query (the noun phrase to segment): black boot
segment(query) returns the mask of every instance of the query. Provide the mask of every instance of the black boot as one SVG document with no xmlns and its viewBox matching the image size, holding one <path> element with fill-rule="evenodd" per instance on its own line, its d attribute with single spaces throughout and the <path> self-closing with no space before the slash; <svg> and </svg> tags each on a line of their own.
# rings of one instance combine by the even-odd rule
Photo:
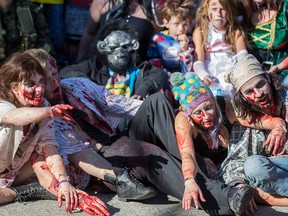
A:
<svg viewBox="0 0 288 216">
<path fill-rule="evenodd" d="M 16 199 L 13 201 L 22 203 L 23 202 L 35 200 L 57 200 L 57 197 L 44 188 L 37 182 L 34 182 L 29 184 L 20 186 L 18 187 L 10 187 L 10 189 L 14 190 L 16 193 Z"/>
<path fill-rule="evenodd" d="M 230 208 L 234 213 L 237 216 L 242 216 L 248 208 L 253 197 L 255 193 L 255 189 L 250 186 L 246 185 L 241 188 L 233 187 L 229 190 L 228 197 L 228 201 Z"/>
<path fill-rule="evenodd" d="M 151 198 L 156 196 L 157 192 L 151 187 L 146 187 L 135 178 L 129 171 L 129 169 L 121 167 L 113 167 L 114 172 L 116 176 L 117 184 L 117 192 L 118 198 L 120 201 L 137 200 L 143 200 Z"/>
</svg>

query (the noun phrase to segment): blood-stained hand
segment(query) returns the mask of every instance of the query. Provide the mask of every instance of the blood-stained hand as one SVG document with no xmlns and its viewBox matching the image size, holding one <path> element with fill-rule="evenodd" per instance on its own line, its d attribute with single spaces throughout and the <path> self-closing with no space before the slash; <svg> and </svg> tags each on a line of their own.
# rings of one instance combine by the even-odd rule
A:
<svg viewBox="0 0 288 216">
<path fill-rule="evenodd" d="M 79 208 L 84 211 L 90 215 L 109 216 L 110 216 L 110 213 L 108 209 L 104 203 L 98 197 L 94 196 L 90 196 L 87 194 L 80 192 L 78 192 L 79 202 Z"/>
<path fill-rule="evenodd" d="M 268 145 L 268 150 L 270 153 L 271 151 L 273 155 L 276 155 L 280 153 L 284 150 L 285 144 L 287 140 L 286 135 L 287 130 L 285 126 L 281 127 L 282 126 L 277 126 L 269 133 L 268 137 L 264 143 L 263 145 L 265 146 Z"/>
<path fill-rule="evenodd" d="M 49 112 L 50 117 L 58 118 L 62 118 L 69 121 L 72 119 L 67 115 L 68 114 L 64 111 L 71 110 L 74 108 L 70 105 L 66 104 L 57 104 L 59 105 L 52 106 Z"/>
</svg>

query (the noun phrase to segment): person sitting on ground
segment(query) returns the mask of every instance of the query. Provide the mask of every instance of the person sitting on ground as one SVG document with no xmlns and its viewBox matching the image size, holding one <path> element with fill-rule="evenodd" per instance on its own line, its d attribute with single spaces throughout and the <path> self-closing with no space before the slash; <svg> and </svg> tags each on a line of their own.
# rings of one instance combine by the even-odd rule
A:
<svg viewBox="0 0 288 216">
<path fill-rule="evenodd" d="M 248 54 L 245 44 L 243 34 L 236 19 L 234 1 L 218 0 L 202 0 L 196 14 L 196 25 L 193 34 L 193 40 L 195 48 L 194 55 L 194 62 L 193 67 L 195 72 L 212 90 L 215 95 L 227 95 L 232 96 L 232 86 L 226 83 L 224 79 L 225 71 L 234 65 L 236 61 Z"/>
<path fill-rule="evenodd" d="M 97 141 L 89 136 L 82 128 L 78 122 L 79 120 L 76 113 L 82 111 L 74 109 L 74 111 L 68 113 L 68 114 L 72 121 L 67 121 L 60 119 L 55 119 L 54 122 L 56 140 L 59 145 L 59 151 L 64 161 L 65 165 L 69 167 L 68 172 L 69 175 L 74 175 L 83 181 L 76 187 L 86 188 L 89 182 L 89 177 L 86 173 L 97 178 L 102 180 L 111 190 L 117 190 L 118 198 L 122 200 L 142 200 L 150 198 L 156 195 L 156 191 L 149 187 L 145 187 L 139 182 L 125 169 L 116 168 L 101 155 L 92 149 L 91 146 L 96 146 Z M 41 49 L 31 49 L 24 52 L 29 54 L 37 60 L 45 70 L 46 74 L 46 85 L 44 97 L 52 104 L 68 102 L 65 94 L 62 90 L 60 78 L 57 68 L 56 61 L 50 54 Z M 140 102 L 136 99 L 132 105 L 122 112 L 130 112 L 135 112 L 135 106 L 137 107 Z M 108 98 L 109 100 L 113 100 L 114 95 L 110 94 Z M 86 172 L 74 172 L 80 169 Z M 100 87 L 102 91 L 104 87 Z M 124 155 L 127 152 L 123 152 Z M 125 115 L 125 113 L 120 114 Z"/>
<path fill-rule="evenodd" d="M 229 140 L 229 133 L 233 125 L 237 120 L 231 108 L 231 104 L 228 99 L 221 96 L 215 98 L 207 85 L 194 73 L 188 73 L 184 75 L 178 72 L 171 75 L 171 83 L 173 86 L 173 91 L 175 98 L 181 105 L 180 110 L 175 119 L 175 128 L 178 146 L 182 160 L 182 171 L 184 179 L 185 189 L 182 200 L 182 207 L 189 210 L 193 202 L 197 208 L 199 202 L 205 202 L 206 198 L 202 192 L 199 180 L 201 175 L 208 176 L 207 181 L 217 184 L 222 184 L 217 177 L 217 168 L 226 157 Z M 249 206 L 254 194 L 254 189 L 248 185 L 240 188 L 229 187 L 218 189 L 218 193 L 226 195 L 231 210 L 237 215 L 243 215 Z M 233 198 L 231 194 L 235 190 L 239 190 L 239 203 L 237 207 L 233 205 Z"/>
<path fill-rule="evenodd" d="M 126 98 L 121 95 L 113 95 L 102 86 L 97 85 L 87 78 L 68 78 L 60 80 L 59 75 L 56 68 L 51 69 L 49 62 L 44 61 L 47 63 L 48 83 L 45 96 L 52 102 L 57 104 L 57 101 L 64 101 L 69 104 L 73 105 L 75 112 L 70 115 L 90 136 L 97 140 L 97 144 L 90 139 L 92 148 L 110 162 L 116 175 L 121 176 L 122 180 L 126 178 L 128 174 L 126 170 L 121 168 L 121 164 L 128 167 L 133 167 L 132 173 L 138 179 L 142 181 L 146 179 L 153 184 L 164 193 L 171 195 L 181 200 L 184 192 L 184 182 L 181 173 L 181 167 L 180 156 L 173 127 L 173 110 L 163 94 L 157 93 L 147 98 L 144 102 L 130 98 Z M 228 190 L 223 188 L 223 184 L 207 181 L 205 175 L 199 178 L 199 184 L 208 203 L 201 203 L 201 208 L 207 212 L 212 213 L 216 211 L 226 215 L 232 213 L 229 206 L 226 194 Z M 152 137 L 154 142 L 159 134 L 158 141 L 153 144 L 138 141 L 134 138 L 132 141 L 120 134 L 115 135 L 113 125 L 117 124 L 117 117 L 129 117 L 130 112 L 130 117 L 136 115 L 132 118 L 138 117 L 133 122 L 136 126 L 141 128 L 143 137 L 148 138 Z M 242 195 L 242 191 L 237 189 L 232 189 L 230 192 L 232 206 L 236 206 L 241 205 L 239 200 L 234 198 Z M 132 191 L 127 187 L 121 189 L 122 193 L 128 194 Z M 160 146 L 161 142 L 166 143 L 161 145 L 165 152 L 154 144 L 157 144 Z M 84 161 L 88 159 L 83 155 L 80 160 Z M 221 204 L 214 202 L 218 200 L 224 200 Z M 222 188 L 225 193 L 218 193 Z M 155 132 L 154 136 L 150 135 Z"/>
<path fill-rule="evenodd" d="M 121 19 L 117 19 L 111 21 L 104 26 L 99 34 L 99 39 L 97 45 L 97 55 L 93 58 L 79 64 L 65 67 L 60 72 L 61 78 L 76 77 L 88 77 L 95 82 L 100 85 L 106 86 L 112 93 L 125 95 L 127 97 L 142 99 L 162 89 L 167 81 L 168 77 L 161 69 L 153 67 L 147 61 L 137 66 L 137 60 L 139 44 L 135 31 L 131 27 L 131 26 Z"/>
<path fill-rule="evenodd" d="M 255 186 L 257 190 L 255 201 L 262 204 L 288 206 L 288 192 L 285 186 L 288 180 L 287 176 L 287 165 L 288 159 L 280 156 L 284 151 L 287 140 L 287 91 L 282 87 L 280 77 L 276 74 L 267 74 L 262 68 L 260 63 L 253 55 L 249 54 L 228 71 L 226 75 L 226 81 L 232 83 L 235 88 L 236 93 L 233 99 L 234 108 L 237 114 L 238 119 L 241 119 L 242 123 L 248 127 L 255 126 L 251 128 L 236 127 L 232 129 L 227 159 L 222 164 L 223 178 L 227 184 L 235 185 L 236 184 L 251 184 Z"/>
<path fill-rule="evenodd" d="M 61 104 L 50 107 L 48 102 L 43 98 L 45 85 L 45 72 L 41 66 L 33 57 L 28 54 L 22 53 L 15 53 L 4 63 L 0 69 L 0 73 L 1 79 L 0 84 L 1 94 L 0 92 L 1 118 L 0 128 L 1 134 L 1 187 L 6 189 L 1 189 L 2 194 L 1 203 L 11 202 L 15 197 L 15 192 L 11 191 L 8 187 L 14 184 L 20 185 L 24 182 L 29 182 L 29 178 L 33 177 L 35 172 L 41 185 L 53 194 L 58 197 L 58 205 L 62 206 L 62 197 L 66 202 L 65 207 L 66 211 L 72 213 L 73 209 L 79 208 L 89 213 L 101 213 L 104 215 L 110 215 L 108 210 L 104 203 L 98 198 L 94 196 L 90 196 L 85 192 L 79 189 L 73 187 L 68 176 L 61 157 L 58 152 L 58 146 L 54 138 L 53 123 L 49 118 L 58 117 L 70 120 L 65 111 L 71 110 L 72 106 L 65 104 Z M 33 195 L 32 191 L 24 191 L 22 187 L 20 192 L 16 191 L 16 201 L 19 194 L 25 199 L 30 199 L 29 194 Z M 41 192 L 39 188 L 31 187 L 34 193 Z M 52 179 L 49 182 L 43 181 L 43 177 Z M 37 198 L 42 198 L 39 194 Z"/>
</svg>

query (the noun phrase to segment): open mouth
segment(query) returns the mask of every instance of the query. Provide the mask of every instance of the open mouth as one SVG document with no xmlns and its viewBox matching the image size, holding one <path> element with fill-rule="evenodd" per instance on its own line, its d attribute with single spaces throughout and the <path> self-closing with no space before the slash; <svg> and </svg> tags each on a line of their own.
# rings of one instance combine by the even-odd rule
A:
<svg viewBox="0 0 288 216">
<path fill-rule="evenodd" d="M 267 96 L 263 97 L 259 100 L 258 99 L 259 104 L 266 104 L 267 102 L 267 97 L 265 97 Z"/>
<path fill-rule="evenodd" d="M 38 94 L 34 96 L 34 101 L 39 102 L 43 101 L 42 100 L 42 94 Z"/>
<path fill-rule="evenodd" d="M 203 121 L 203 125 L 208 126 L 214 125 L 212 124 L 214 123 L 212 119 L 211 120 L 205 121 Z"/>
<path fill-rule="evenodd" d="M 224 22 L 224 20 L 222 19 L 216 19 L 215 22 L 220 23 Z"/>
</svg>

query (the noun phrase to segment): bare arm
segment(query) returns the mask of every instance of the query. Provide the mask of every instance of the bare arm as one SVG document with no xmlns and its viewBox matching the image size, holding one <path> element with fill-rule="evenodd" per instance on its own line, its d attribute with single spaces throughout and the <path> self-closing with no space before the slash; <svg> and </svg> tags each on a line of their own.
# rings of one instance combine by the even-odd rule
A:
<svg viewBox="0 0 288 216">
<path fill-rule="evenodd" d="M 200 28 L 198 27 L 193 31 L 193 35 L 192 35 L 195 48 L 194 46 L 194 61 L 202 61 L 202 62 L 204 61 L 204 57 L 205 51 L 202 45 L 203 44 L 203 40 L 200 32 Z"/>
<path fill-rule="evenodd" d="M 64 118 L 68 120 L 70 120 L 71 119 L 64 114 L 65 110 L 69 110 L 74 108 L 69 105 L 66 105 L 62 104 L 60 105 L 56 105 L 52 107 L 23 107 L 14 109 L 9 111 L 3 115 L 2 119 L 2 123 L 15 125 L 20 126 L 22 126 L 30 124 L 36 121 L 38 121 L 45 117 L 57 117 Z"/>
<path fill-rule="evenodd" d="M 209 86 L 209 85 L 213 83 L 212 78 L 211 80 L 210 75 L 207 70 L 206 70 L 204 65 L 205 51 L 202 44 L 203 44 L 203 39 L 201 35 L 199 27 L 195 29 L 193 33 L 193 40 L 195 48 L 194 49 L 194 61 L 193 68 L 198 77 L 203 80 L 205 84 Z"/>
<path fill-rule="evenodd" d="M 236 44 L 235 42 L 236 52 L 238 53 L 243 50 L 246 50 L 246 47 L 243 34 L 242 31 L 238 30 L 237 31 L 235 36 L 236 38 L 235 37 Z"/>
<path fill-rule="evenodd" d="M 197 173 L 197 163 L 195 158 L 195 154 L 194 145 L 192 137 L 192 131 L 193 129 L 186 116 L 183 112 L 181 112 L 176 116 L 175 121 L 175 128 L 178 146 L 182 160 L 182 170 L 184 178 L 184 179 L 192 177 L 195 178 L 195 177 Z"/>
<path fill-rule="evenodd" d="M 195 152 L 192 134 L 194 128 L 189 122 L 186 116 L 183 112 L 177 114 L 175 121 L 175 129 L 177 138 L 177 142 L 180 153 L 182 160 L 182 171 L 184 178 L 185 190 L 183 196 L 182 205 L 184 209 L 188 209 L 191 207 L 192 199 L 197 209 L 199 207 L 198 196 L 202 202 L 205 202 L 202 192 L 196 181 L 197 168 L 197 164 L 195 156 Z"/>
<path fill-rule="evenodd" d="M 90 46 L 94 39 L 99 28 L 99 24 L 102 13 L 103 14 L 109 10 L 108 6 L 108 2 L 105 0 L 93 0 L 93 1 L 90 7 L 86 26 L 81 38 L 81 40 L 79 46 L 79 50 L 77 56 L 77 62 L 79 62 L 85 55 L 90 48 Z"/>
</svg>

